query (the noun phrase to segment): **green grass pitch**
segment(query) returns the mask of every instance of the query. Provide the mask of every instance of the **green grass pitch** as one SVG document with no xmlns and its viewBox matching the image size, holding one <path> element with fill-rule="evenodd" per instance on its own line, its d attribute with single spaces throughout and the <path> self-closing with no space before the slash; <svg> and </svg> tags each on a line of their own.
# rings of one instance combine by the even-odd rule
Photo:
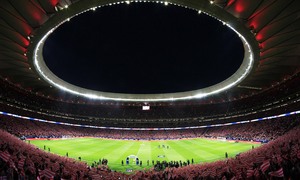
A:
<svg viewBox="0 0 300 180">
<path fill-rule="evenodd" d="M 108 165 L 110 169 L 117 171 L 125 172 L 130 169 L 132 170 L 147 169 L 152 168 L 152 160 L 157 161 L 157 160 L 162 161 L 164 160 L 169 161 L 185 161 L 194 159 L 194 163 L 199 163 L 208 162 L 225 159 L 225 152 L 227 152 L 229 157 L 233 157 L 237 154 L 251 149 L 253 144 L 254 148 L 260 145 L 259 144 L 255 144 L 239 142 L 239 143 L 197 138 L 199 139 L 169 140 L 146 141 L 122 140 L 117 140 L 94 138 L 75 138 L 73 139 L 43 140 L 33 140 L 29 142 L 35 145 L 42 149 L 46 146 L 46 150 L 47 152 L 49 147 L 52 154 L 53 153 L 66 156 L 67 151 L 70 158 L 78 159 L 79 156 L 84 161 L 91 165 L 93 162 L 103 158 L 108 159 Z M 142 167 L 135 165 L 133 159 L 130 159 L 130 164 L 125 166 L 126 158 L 130 155 L 134 155 L 138 156 L 139 160 L 142 160 Z M 124 161 L 124 166 L 120 165 L 122 160 Z M 147 160 L 149 160 L 149 165 L 147 165 Z M 165 148 L 162 147 L 164 144 Z"/>
</svg>

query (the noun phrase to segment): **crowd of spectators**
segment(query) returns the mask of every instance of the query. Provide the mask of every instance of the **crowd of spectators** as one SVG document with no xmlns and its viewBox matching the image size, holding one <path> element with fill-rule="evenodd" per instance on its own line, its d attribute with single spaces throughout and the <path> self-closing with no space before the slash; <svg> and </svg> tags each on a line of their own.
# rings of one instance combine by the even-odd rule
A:
<svg viewBox="0 0 300 180">
<path fill-rule="evenodd" d="M 193 129 L 165 130 L 122 130 L 106 129 L 90 128 L 71 126 L 35 121 L 7 116 L 2 115 L 0 118 L 0 128 L 18 137 L 35 138 L 51 138 L 74 137 L 93 137 L 117 139 L 153 140 L 160 139 L 172 139 L 195 138 L 199 137 L 214 138 L 222 137 L 228 139 L 235 140 L 250 141 L 267 142 L 277 138 L 299 123 L 295 115 L 293 116 L 282 117 L 277 119 L 272 119 L 242 124 L 237 124 L 228 126 L 212 127 Z"/>
<path fill-rule="evenodd" d="M 271 119 L 263 121 L 258 121 L 250 123 L 236 125 L 216 127 L 212 128 L 208 128 L 204 135 L 206 137 L 225 137 L 228 139 L 236 140 L 251 141 L 270 141 L 275 139 L 281 136 L 295 126 L 299 124 L 299 120 L 295 117 L 291 116 L 293 117 L 284 117 L 276 119 Z"/>
<path fill-rule="evenodd" d="M 181 166 L 175 162 L 170 164 L 165 162 L 159 163 L 152 170 L 139 171 L 128 175 L 117 172 L 111 171 L 107 166 L 102 164 L 91 167 L 85 163 L 39 150 L 35 147 L 22 141 L 11 133 L 16 132 L 13 127 L 21 131 L 17 134 L 22 136 L 22 132 L 39 131 L 38 128 L 42 128 L 44 132 L 54 128 L 52 133 L 59 130 L 62 135 L 67 132 L 71 135 L 77 134 L 80 130 L 71 130 L 75 127 L 64 129 L 68 126 L 54 125 L 38 122 L 34 122 L 27 120 L 7 119 L 1 117 L 1 127 L 6 127 L 9 132 L 0 129 L 0 177 L 9 179 L 18 178 L 36 179 L 38 177 L 45 179 L 120 179 L 219 179 L 245 179 L 249 178 L 260 179 L 269 179 L 272 177 L 283 177 L 293 179 L 300 177 L 300 127 L 298 118 L 283 118 L 275 119 L 263 122 L 258 122 L 229 126 L 225 128 L 210 128 L 202 131 L 204 136 L 210 133 L 217 136 L 227 134 L 234 134 L 240 131 L 238 135 L 246 135 L 250 132 L 254 133 L 261 132 L 266 127 L 265 137 L 269 135 L 270 142 L 260 147 L 244 153 L 240 154 L 234 158 L 230 158 L 226 160 L 211 163 L 197 164 L 190 163 Z M 181 131 L 172 131 L 172 133 L 185 134 Z M 87 131 L 83 131 L 81 135 L 86 135 Z M 23 123 L 22 129 L 19 123 Z M 165 166 L 161 169 L 157 166 Z"/>
<path fill-rule="evenodd" d="M 74 102 L 64 102 L 57 99 L 56 100 L 21 90 L 6 82 L 7 81 L 0 80 L 0 99 L 4 105 L 8 103 L 21 106 L 20 107 L 49 114 L 53 114 L 68 117 L 72 117 L 97 120 L 99 117 L 102 123 L 106 119 L 114 120 L 123 119 L 127 122 L 134 121 L 138 121 L 140 119 L 148 120 L 157 119 L 177 119 L 178 122 L 181 118 L 192 120 L 193 118 L 206 117 L 221 117 L 247 113 L 260 110 L 264 107 L 272 107 L 273 103 L 277 104 L 283 101 L 289 101 L 290 96 L 296 97 L 300 89 L 298 83 L 300 79 L 300 75 L 296 74 L 293 78 L 289 79 L 284 83 L 277 85 L 273 88 L 266 90 L 260 94 L 255 95 L 255 98 L 245 96 L 241 99 L 232 100 L 229 94 L 221 95 L 224 100 L 211 103 L 186 105 L 157 105 L 151 106 L 151 111 L 142 111 L 140 105 L 135 105 L 131 106 L 127 105 L 103 105 L 96 102 L 84 103 L 74 100 Z M 135 125 L 133 123 L 129 123 L 129 126 Z M 200 102 L 206 102 L 204 99 Z"/>
<path fill-rule="evenodd" d="M 193 129 L 169 130 L 118 130 L 77 127 L 52 124 L 0 115 L 0 179 L 35 179 L 39 178 L 46 179 L 171 179 L 269 179 L 277 178 L 296 179 L 300 176 L 300 133 L 299 116 L 297 115 L 268 120 L 228 126 Z M 210 118 L 216 122 L 226 123 L 238 118 L 238 120 L 247 120 L 298 110 L 300 106 L 298 94 L 300 89 L 298 83 L 300 79 L 299 74 L 283 83 L 276 85 L 253 98 L 245 96 L 241 99 L 231 99 L 228 94 L 221 94 L 223 100 L 211 103 L 183 106 L 157 106 L 151 107 L 151 111 L 141 111 L 139 106 L 119 106 L 100 105 L 96 103 L 81 103 L 77 101 L 71 102 L 59 101 L 21 90 L 0 79 L 0 106 L 1 110 L 31 117 L 43 118 L 49 120 L 59 121 L 82 124 L 88 124 L 106 126 L 116 126 L 120 123 L 122 127 L 155 127 L 154 123 L 160 127 L 168 127 L 186 125 L 190 126 L 211 123 Z M 181 166 L 179 162 L 158 162 L 152 170 L 139 171 L 129 175 L 112 171 L 104 164 L 96 164 L 92 167 L 83 162 L 77 161 L 66 157 L 62 157 L 42 151 L 31 145 L 23 142 L 19 137 L 32 138 L 84 137 L 89 136 L 100 138 L 147 140 L 162 139 L 175 139 L 203 137 L 208 138 L 216 138 L 220 137 L 233 140 L 269 142 L 267 144 L 233 158 L 217 162 L 201 164 L 186 163 Z M 223 120 L 215 121 L 214 117 Z"/>
<path fill-rule="evenodd" d="M 100 118 L 100 117 L 96 119 L 88 117 L 75 118 L 70 115 L 56 115 L 49 112 L 34 111 L 32 110 L 20 107 L 18 108 L 14 106 L 6 105 L 0 103 L 0 109 L 5 112 L 16 113 L 14 114 L 20 115 L 42 119 L 54 121 L 71 123 L 106 127 L 126 127 L 130 128 L 139 127 L 139 128 L 146 127 L 154 127 L 159 128 L 174 127 L 197 126 L 206 125 L 220 123 L 226 123 L 234 121 L 252 120 L 258 118 L 282 114 L 283 113 L 297 111 L 300 107 L 300 100 L 300 96 L 298 101 L 292 101 L 292 104 L 285 103 L 285 105 L 276 107 L 276 108 L 258 111 L 253 111 L 250 113 L 234 115 L 233 116 L 226 114 L 221 117 L 217 116 L 213 118 L 206 119 L 205 117 L 197 118 L 173 119 L 158 119 L 148 120 L 140 119 L 142 120 L 122 119 L 112 119 Z"/>
</svg>

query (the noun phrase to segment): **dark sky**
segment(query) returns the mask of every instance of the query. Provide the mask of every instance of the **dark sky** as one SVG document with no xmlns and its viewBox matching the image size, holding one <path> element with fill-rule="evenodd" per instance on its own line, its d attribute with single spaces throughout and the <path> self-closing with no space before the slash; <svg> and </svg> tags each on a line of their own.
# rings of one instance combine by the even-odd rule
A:
<svg viewBox="0 0 300 180">
<path fill-rule="evenodd" d="M 50 70 L 63 80 L 81 87 L 108 92 L 129 93 L 158 93 L 179 92 L 198 89 L 209 86 L 224 80 L 234 73 L 239 67 L 243 58 L 243 50 L 242 43 L 235 33 L 218 21 L 204 14 L 199 14 L 195 11 L 171 5 L 166 6 L 162 4 L 142 3 L 132 3 L 128 5 L 125 4 L 105 7 L 83 14 L 72 19 L 58 28 L 47 40 L 44 47 L 44 58 Z"/>
</svg>

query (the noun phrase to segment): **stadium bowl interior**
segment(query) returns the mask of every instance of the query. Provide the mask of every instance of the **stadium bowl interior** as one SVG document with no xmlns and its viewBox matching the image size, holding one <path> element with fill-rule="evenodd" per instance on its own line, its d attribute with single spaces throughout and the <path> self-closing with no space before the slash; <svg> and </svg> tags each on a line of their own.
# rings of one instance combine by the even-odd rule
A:
<svg viewBox="0 0 300 180">
<path fill-rule="evenodd" d="M 299 115 L 300 99 L 299 95 L 300 45 L 300 1 L 294 0 L 277 1 L 273 0 L 196 0 L 144 1 L 60 0 L 1 0 L 0 9 L 0 127 L 0 177 L 24 176 L 38 177 L 39 173 L 32 169 L 41 169 L 46 179 L 56 176 L 72 179 L 76 177 L 82 179 L 90 177 L 111 179 L 126 178 L 154 178 L 167 179 L 171 177 L 178 179 L 198 178 L 229 179 L 234 178 L 241 179 L 249 177 L 267 179 L 271 177 L 282 177 L 294 179 L 300 176 Z M 43 59 L 43 44 L 49 34 L 63 23 L 86 11 L 98 10 L 104 7 L 133 3 L 160 3 L 164 5 L 175 5 L 205 14 L 222 22 L 238 35 L 243 43 L 244 57 L 240 68 L 231 76 L 225 80 L 212 86 L 190 91 L 153 94 L 116 93 L 99 91 L 79 87 L 61 80 L 48 69 Z M 88 169 L 80 162 L 74 163 L 70 160 L 63 160 L 23 144 L 17 137 L 38 137 L 40 136 L 61 138 L 67 130 L 74 136 L 96 136 L 107 137 L 115 139 L 125 138 L 130 139 L 173 139 L 207 137 L 205 138 L 222 137 L 248 141 L 262 141 L 267 143 L 234 159 L 199 165 L 188 166 L 160 171 L 151 170 L 146 172 L 138 172 L 130 175 L 118 172 L 112 178 L 110 170 L 106 167 L 100 171 L 95 168 Z M 49 165 L 55 167 L 52 161 L 63 163 L 71 168 L 56 171 L 47 169 L 42 158 L 49 159 Z M 17 152 L 22 146 L 26 147 L 21 152 Z M 24 159 L 22 164 L 19 159 Z"/>
</svg>

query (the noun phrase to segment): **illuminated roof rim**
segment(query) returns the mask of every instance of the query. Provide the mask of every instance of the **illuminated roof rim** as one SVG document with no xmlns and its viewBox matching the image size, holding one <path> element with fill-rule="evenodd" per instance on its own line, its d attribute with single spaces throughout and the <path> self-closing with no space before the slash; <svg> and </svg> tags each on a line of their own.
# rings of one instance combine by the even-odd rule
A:
<svg viewBox="0 0 300 180">
<path fill-rule="evenodd" d="M 167 1 L 168 3 L 177 5 L 185 8 L 189 8 L 213 17 L 222 22 L 238 34 L 244 46 L 244 58 L 240 67 L 232 76 L 221 82 L 212 86 L 192 91 L 188 91 L 176 93 L 150 94 L 129 94 L 104 92 L 96 91 L 79 87 L 66 82 L 59 78 L 50 71 L 46 65 L 43 58 L 43 45 L 48 36 L 59 26 L 69 20 L 73 17 L 87 11 L 94 10 L 103 6 L 108 6 L 122 3 L 135 2 L 149 2 L 164 3 L 164 1 L 119 1 L 115 0 L 103 1 L 91 1 L 87 2 L 83 0 L 73 4 L 69 7 L 67 7 L 58 12 L 45 23 L 41 28 L 36 31 L 31 45 L 28 51 L 32 53 L 32 60 L 31 62 L 35 68 L 36 72 L 45 80 L 53 86 L 67 92 L 80 96 L 93 99 L 105 100 L 124 101 L 149 102 L 162 101 L 169 101 L 193 99 L 198 99 L 224 91 L 235 86 L 247 77 L 250 73 L 255 63 L 255 59 L 258 59 L 258 46 L 253 34 L 240 22 L 233 16 L 215 5 L 205 1 L 199 3 L 193 0 L 187 1 L 180 0 L 174 1 Z"/>
</svg>

